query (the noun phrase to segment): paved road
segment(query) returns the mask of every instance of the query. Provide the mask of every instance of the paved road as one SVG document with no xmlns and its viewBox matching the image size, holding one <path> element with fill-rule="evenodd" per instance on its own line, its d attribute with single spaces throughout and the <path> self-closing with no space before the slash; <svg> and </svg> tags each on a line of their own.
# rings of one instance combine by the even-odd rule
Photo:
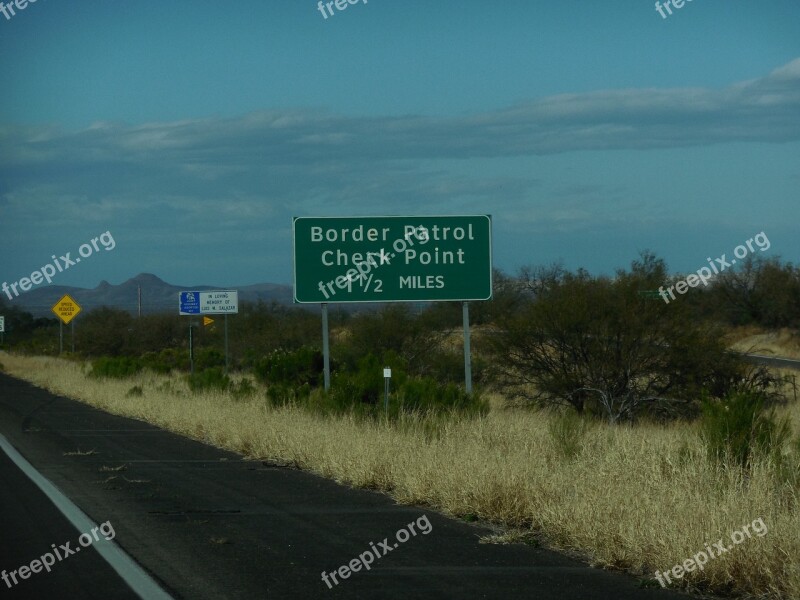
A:
<svg viewBox="0 0 800 600">
<path fill-rule="evenodd" d="M 797 370 L 800 370 L 800 360 L 789 359 L 785 358 L 779 358 L 768 356 L 753 354 L 747 354 L 743 356 L 749 362 L 757 364 L 762 364 L 770 367 L 777 368 Z"/>
<path fill-rule="evenodd" d="M 525 545 L 498 546 L 477 543 L 486 530 L 415 507 L 398 506 L 382 494 L 343 487 L 315 475 L 252 460 L 162 431 L 142 422 L 106 414 L 0 374 L 0 432 L 42 473 L 98 524 L 109 520 L 115 531 L 115 541 L 176 599 L 415 598 L 534 598 L 540 600 L 632 599 L 677 600 L 687 596 L 664 590 L 640 587 L 637 578 L 595 569 L 556 553 Z M 4 513 L 0 569 L 13 570 L 46 552 L 51 545 L 77 539 L 78 534 L 8 459 L 0 455 L 0 506 Z M 56 564 L 51 574 L 39 573 L 5 593 L 16 597 L 131 598 L 131 592 L 91 549 Z M 329 573 L 370 551 L 378 556 L 368 570 L 362 569 L 328 587 L 320 578 L 323 571 Z M 416 534 L 403 543 L 396 542 L 395 533 L 414 522 Z"/>
<path fill-rule="evenodd" d="M 94 549 L 81 548 L 70 556 L 60 547 L 69 543 L 68 550 L 78 550 L 78 533 L 68 520 L 55 507 L 52 503 L 8 457 L 5 453 L 0 452 L 0 509 L 3 523 L 0 547 L 0 569 L 5 570 L 5 582 L 0 581 L 0 598 L 88 598 L 95 599 L 114 598 L 135 600 L 137 597 Z M 54 562 L 49 572 L 37 566 L 40 573 L 24 573 L 25 577 L 11 573 L 48 553 Z M 52 552 L 52 543 L 56 545 L 60 561 Z"/>
</svg>

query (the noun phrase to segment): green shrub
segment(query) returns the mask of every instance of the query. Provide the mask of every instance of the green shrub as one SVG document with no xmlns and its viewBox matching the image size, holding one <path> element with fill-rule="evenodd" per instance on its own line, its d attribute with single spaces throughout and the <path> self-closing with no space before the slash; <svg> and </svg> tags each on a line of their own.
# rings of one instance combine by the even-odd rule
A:
<svg viewBox="0 0 800 600">
<path fill-rule="evenodd" d="M 431 378 L 408 378 L 399 388 L 397 394 L 397 401 L 401 410 L 408 411 L 434 412 L 443 411 L 454 411 L 474 414 L 487 412 L 487 405 L 476 392 L 471 396 L 455 384 L 449 383 L 442 384 Z"/>
<path fill-rule="evenodd" d="M 361 373 L 338 373 L 332 379 L 330 392 L 320 399 L 317 406 L 325 412 L 343 413 L 352 410 L 359 412 L 369 411 L 376 406 L 383 388 L 382 379 L 380 388 Z"/>
<path fill-rule="evenodd" d="M 174 387 L 172 381 L 165 381 L 157 385 L 155 389 L 159 392 L 166 393 L 172 395 L 179 395 L 182 393 Z"/>
<path fill-rule="evenodd" d="M 275 406 L 284 406 L 290 404 L 292 401 L 292 388 L 288 385 L 276 383 L 268 387 L 266 393 L 266 397 L 270 405 Z"/>
<path fill-rule="evenodd" d="M 238 384 L 233 384 L 231 387 L 231 393 L 235 399 L 242 399 L 252 397 L 257 391 L 251 380 L 247 378 L 243 378 Z"/>
<path fill-rule="evenodd" d="M 225 367 L 225 354 L 213 348 L 205 348 L 196 352 L 194 361 L 196 370 L 201 371 L 216 367 Z"/>
<path fill-rule="evenodd" d="M 776 456 L 777 475 L 779 480 L 788 485 L 792 495 L 796 495 L 797 491 L 800 491 L 800 436 L 790 443 L 791 450 L 789 453 Z"/>
<path fill-rule="evenodd" d="M 441 383 L 430 377 L 410 377 L 406 375 L 404 362 L 396 353 L 389 351 L 380 359 L 370 353 L 359 361 L 356 372 L 338 372 L 333 378 L 330 393 L 318 398 L 315 408 L 328 412 L 352 412 L 363 415 L 377 417 L 384 415 L 385 381 L 382 370 L 386 365 L 392 369 L 388 411 L 390 417 L 395 418 L 402 413 L 418 413 L 457 412 L 473 414 L 484 413 L 489 409 L 478 393 L 470 397 L 457 385 L 450 383 Z"/>
<path fill-rule="evenodd" d="M 384 385 L 383 369 L 388 366 L 392 369 L 391 390 L 401 385 L 406 381 L 405 366 L 402 360 L 393 351 L 387 351 L 381 359 L 370 353 L 358 360 L 355 370 L 338 372 L 332 378 L 330 392 L 324 400 L 320 399 L 328 410 L 339 412 L 354 410 L 358 412 L 374 412 L 375 407 L 383 407 Z"/>
<path fill-rule="evenodd" d="M 188 376 L 188 383 L 190 388 L 193 392 L 209 390 L 217 390 L 224 391 L 230 389 L 232 383 L 229 377 L 224 373 L 224 369 L 220 367 L 213 367 Z"/>
<path fill-rule="evenodd" d="M 132 386 L 126 394 L 126 397 L 139 397 L 143 396 L 143 388 L 140 386 Z"/>
<path fill-rule="evenodd" d="M 143 366 L 156 372 L 163 374 L 169 374 L 173 369 L 189 371 L 189 361 L 188 350 L 182 350 L 171 348 L 167 348 L 157 352 L 148 352 L 142 355 L 140 360 Z"/>
<path fill-rule="evenodd" d="M 463 351 L 438 350 L 432 351 L 427 355 L 424 367 L 418 375 L 428 376 L 440 382 L 449 382 L 461 385 L 464 381 L 464 358 Z M 480 385 L 486 385 L 492 383 L 492 371 L 488 362 L 473 353 L 471 360 L 471 369 L 473 382 Z"/>
<path fill-rule="evenodd" d="M 272 406 L 283 406 L 291 404 L 301 404 L 307 401 L 311 393 L 311 388 L 307 383 L 300 386 L 294 386 L 282 383 L 277 383 L 268 387 L 266 394 L 267 399 Z"/>
<path fill-rule="evenodd" d="M 548 424 L 548 430 L 560 454 L 567 459 L 571 459 L 577 456 L 581 453 L 583 446 L 583 442 L 590 425 L 588 420 L 577 413 L 573 410 L 569 410 L 552 417 Z"/>
<path fill-rule="evenodd" d="M 323 354 L 318 350 L 307 347 L 303 347 L 297 350 L 290 352 L 281 349 L 272 352 L 265 357 L 255 362 L 253 369 L 258 380 L 268 385 L 281 384 L 318 386 L 322 379 L 324 363 Z"/>
<path fill-rule="evenodd" d="M 102 357 L 92 361 L 92 369 L 88 375 L 98 378 L 117 378 L 121 379 L 130 377 L 140 372 L 143 367 L 140 360 L 130 357 Z"/>
<path fill-rule="evenodd" d="M 755 455 L 768 455 L 779 460 L 783 446 L 792 434 L 788 418 L 779 419 L 776 415 L 774 409 L 764 410 L 765 399 L 764 395 L 754 391 L 734 391 L 721 400 L 703 399 L 703 415 L 700 425 L 710 458 L 718 462 L 732 462 L 743 467 L 748 467 Z"/>
</svg>

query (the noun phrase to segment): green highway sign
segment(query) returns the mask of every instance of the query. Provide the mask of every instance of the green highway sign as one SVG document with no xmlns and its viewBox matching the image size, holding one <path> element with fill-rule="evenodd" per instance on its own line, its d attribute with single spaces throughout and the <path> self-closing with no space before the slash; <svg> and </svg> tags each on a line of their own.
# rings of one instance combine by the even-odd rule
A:
<svg viewBox="0 0 800 600">
<path fill-rule="evenodd" d="M 637 295 L 647 298 L 658 299 L 662 299 L 661 293 L 657 290 L 640 290 Z"/>
<path fill-rule="evenodd" d="M 464 216 L 304 217 L 294 217 L 293 222 L 294 300 L 299 303 L 375 302 L 469 300 L 489 300 L 492 295 L 492 258 L 491 217 L 487 215 Z"/>
</svg>

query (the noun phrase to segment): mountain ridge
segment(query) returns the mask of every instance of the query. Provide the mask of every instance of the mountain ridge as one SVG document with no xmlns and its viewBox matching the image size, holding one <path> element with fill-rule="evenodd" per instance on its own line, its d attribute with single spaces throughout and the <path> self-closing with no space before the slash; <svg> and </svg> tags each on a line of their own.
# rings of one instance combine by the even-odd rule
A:
<svg viewBox="0 0 800 600">
<path fill-rule="evenodd" d="M 151 273 L 141 273 L 119 284 L 113 285 L 103 279 L 95 288 L 83 288 L 74 286 L 52 285 L 38 287 L 11 300 L 3 296 L 5 303 L 10 306 L 15 306 L 31 313 L 35 316 L 52 316 L 51 308 L 64 294 L 68 294 L 81 306 L 82 310 L 89 310 L 103 306 L 126 310 L 134 314 L 138 313 L 138 295 L 141 288 L 141 314 L 149 314 L 174 310 L 177 315 L 178 307 L 178 293 L 181 291 L 238 290 L 240 301 L 251 302 L 263 301 L 289 305 L 293 304 L 293 291 L 291 285 L 271 283 L 262 283 L 245 286 L 219 286 L 204 284 L 187 286 L 171 284 Z"/>
</svg>

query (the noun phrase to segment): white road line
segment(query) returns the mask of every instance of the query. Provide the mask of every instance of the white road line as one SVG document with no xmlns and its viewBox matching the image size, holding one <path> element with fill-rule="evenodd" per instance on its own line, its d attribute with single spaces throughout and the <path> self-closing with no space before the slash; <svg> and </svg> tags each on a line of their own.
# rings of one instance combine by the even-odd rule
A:
<svg viewBox="0 0 800 600">
<path fill-rule="evenodd" d="M 100 537 L 99 541 L 94 541 L 92 545 L 137 595 L 146 600 L 173 600 L 142 568 L 113 541 Z M 51 482 L 41 474 L 0 434 L 0 447 L 30 480 L 38 486 L 68 520 L 75 526 L 79 533 L 86 533 L 98 526 Z"/>
</svg>

